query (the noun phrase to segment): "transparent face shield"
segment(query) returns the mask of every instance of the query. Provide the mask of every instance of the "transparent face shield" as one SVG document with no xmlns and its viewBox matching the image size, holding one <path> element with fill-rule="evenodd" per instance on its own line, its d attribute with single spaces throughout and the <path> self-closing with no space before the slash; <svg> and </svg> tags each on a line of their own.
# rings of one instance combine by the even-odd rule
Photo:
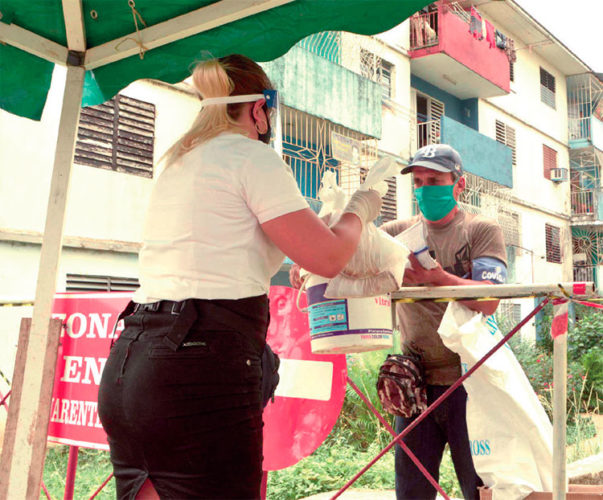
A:
<svg viewBox="0 0 603 500">
<path fill-rule="evenodd" d="M 259 94 L 251 94 L 202 99 L 201 104 L 202 108 L 209 105 L 228 104 L 250 102 L 254 102 L 265 98 L 265 109 L 269 124 L 268 122 L 267 140 L 263 142 L 270 143 L 277 152 L 282 155 L 282 129 L 280 111 L 280 107 L 278 95 L 278 91 L 272 89 L 268 89 Z"/>
</svg>

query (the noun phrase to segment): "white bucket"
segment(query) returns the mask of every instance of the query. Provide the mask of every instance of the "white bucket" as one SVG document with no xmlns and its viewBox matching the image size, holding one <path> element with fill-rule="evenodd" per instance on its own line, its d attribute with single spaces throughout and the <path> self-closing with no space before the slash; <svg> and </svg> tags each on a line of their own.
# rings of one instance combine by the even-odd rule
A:
<svg viewBox="0 0 603 500">
<path fill-rule="evenodd" d="M 329 279 L 314 275 L 310 275 L 305 284 L 307 299 L 312 353 L 327 354 L 361 352 L 392 348 L 393 342 L 391 299 L 389 295 L 375 297 L 338 299 L 325 298 L 324 293 Z"/>
</svg>

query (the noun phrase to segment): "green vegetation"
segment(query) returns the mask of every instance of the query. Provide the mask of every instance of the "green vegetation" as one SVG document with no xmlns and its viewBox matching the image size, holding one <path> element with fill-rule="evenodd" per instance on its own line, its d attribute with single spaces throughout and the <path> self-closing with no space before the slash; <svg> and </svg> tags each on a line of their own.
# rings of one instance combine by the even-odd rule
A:
<svg viewBox="0 0 603 500">
<path fill-rule="evenodd" d="M 268 498 L 282 500 L 301 498 L 322 492 L 338 490 L 390 442 L 390 435 L 352 389 L 348 386 L 342 412 L 336 425 L 324 443 L 311 455 L 292 467 L 269 474 Z M 596 430 L 592 419 L 586 412 L 599 412 L 603 399 L 603 350 L 601 340 L 603 329 L 603 314 L 599 311 L 578 306 L 576 312 L 579 321 L 569 331 L 568 352 L 568 411 L 567 430 L 568 460 L 572 461 L 600 452 L 598 444 L 591 445 L 589 439 L 595 435 Z M 518 336 L 509 343 L 549 416 L 552 412 L 552 343 L 549 333 L 553 307 L 547 306 L 537 324 L 539 333 L 536 345 L 521 341 Z M 112 472 L 107 452 L 80 449 L 74 498 L 88 498 Z M 377 372 L 386 355 L 385 350 L 348 356 L 348 368 L 350 377 L 378 410 L 382 411 L 375 387 Z M 64 445 L 49 448 L 44 473 L 44 480 L 53 500 L 63 496 L 68 450 Z M 354 484 L 355 488 L 394 489 L 394 456 L 391 450 Z M 446 451 L 440 470 L 440 484 L 449 496 L 462 497 L 448 450 Z M 113 479 L 96 498 L 103 499 L 115 499 L 115 489 Z M 498 318 L 503 333 L 513 326 L 504 324 L 504 318 Z M 393 425 L 393 416 L 385 414 L 386 419 Z M 394 345 L 400 345 L 397 338 Z"/>
</svg>

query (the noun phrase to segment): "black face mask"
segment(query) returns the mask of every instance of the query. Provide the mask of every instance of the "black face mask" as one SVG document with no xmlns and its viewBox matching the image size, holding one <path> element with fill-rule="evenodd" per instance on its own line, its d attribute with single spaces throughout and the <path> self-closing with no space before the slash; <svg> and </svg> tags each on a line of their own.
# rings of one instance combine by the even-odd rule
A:
<svg viewBox="0 0 603 500">
<path fill-rule="evenodd" d="M 266 105 L 264 105 L 263 108 L 265 112 L 267 127 L 267 129 L 265 133 L 261 133 L 261 135 L 258 131 L 258 139 L 266 144 L 269 144 L 271 139 L 272 133 L 271 126 L 268 109 Z"/>
</svg>

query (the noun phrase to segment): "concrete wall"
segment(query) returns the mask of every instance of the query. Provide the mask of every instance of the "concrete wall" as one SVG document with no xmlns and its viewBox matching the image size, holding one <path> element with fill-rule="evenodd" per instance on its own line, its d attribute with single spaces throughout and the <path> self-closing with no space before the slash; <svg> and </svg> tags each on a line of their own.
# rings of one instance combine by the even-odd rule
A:
<svg viewBox="0 0 603 500">
<path fill-rule="evenodd" d="M 18 117 L 0 110 L 0 129 L 11 132 L 0 134 L 0 177 L 3 181 L 0 185 L 0 230 L 43 231 L 52 170 L 64 75 L 62 68 L 56 67 L 52 87 L 41 121 L 37 122 Z M 140 242 L 142 222 L 153 181 L 144 177 L 75 164 L 73 168 L 65 222 L 65 236 L 79 236 L 106 240 Z M 170 145 L 188 128 L 198 110 L 197 99 L 143 82 L 133 84 L 121 93 L 156 105 L 156 121 L 154 158 L 156 162 Z"/>
<path fill-rule="evenodd" d="M 568 115 L 566 81 L 566 76 L 554 66 L 554 62 L 545 60 L 535 53 L 526 49 L 516 50 L 517 60 L 514 65 L 514 82 L 511 82 L 511 91 L 508 95 L 489 98 L 488 101 L 505 110 L 512 115 L 547 134 L 559 142 L 567 144 L 568 140 Z M 555 77 L 556 93 L 556 108 L 554 109 L 541 101 L 540 88 L 540 66 Z M 526 46 L 517 32 L 513 34 L 512 27 L 504 27 L 505 31 L 515 42 L 515 47 L 521 48 Z"/>
<path fill-rule="evenodd" d="M 510 113 L 493 106 L 488 101 L 480 101 L 479 116 L 480 129 L 481 133 L 492 138 L 496 137 L 495 123 L 497 119 L 516 130 L 516 154 L 517 164 L 513 169 L 513 194 L 521 199 L 544 209 L 569 216 L 570 212 L 570 187 L 569 182 L 554 183 L 543 176 L 543 143 L 557 151 L 557 167 L 569 168 L 569 150 L 565 144 L 554 140 L 550 136 L 535 128 L 528 126 Z"/>
</svg>

